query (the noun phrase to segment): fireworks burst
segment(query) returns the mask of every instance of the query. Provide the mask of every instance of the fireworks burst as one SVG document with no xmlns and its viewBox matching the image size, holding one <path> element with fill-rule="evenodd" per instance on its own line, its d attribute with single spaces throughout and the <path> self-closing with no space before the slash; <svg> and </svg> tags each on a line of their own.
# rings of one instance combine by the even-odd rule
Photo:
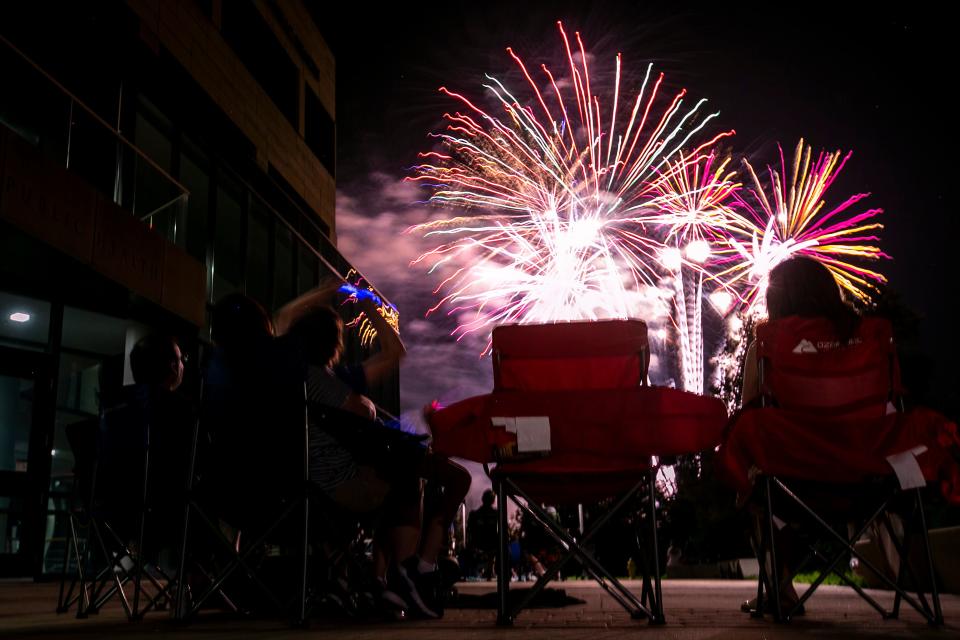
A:
<svg viewBox="0 0 960 640">
<path fill-rule="evenodd" d="M 662 225 L 667 229 L 666 242 L 679 247 L 694 247 L 694 251 L 685 251 L 693 262 L 705 262 L 707 257 L 697 251 L 697 247 L 725 240 L 727 233 L 752 229 L 753 225 L 730 207 L 730 202 L 741 185 L 736 179 L 736 172 L 727 168 L 731 160 L 727 158 L 715 165 L 717 158 L 712 154 L 700 159 L 687 160 L 681 152 L 679 161 L 673 164 L 652 186 L 656 196 L 648 203 L 652 212 L 645 217 L 646 222 Z"/>
<path fill-rule="evenodd" d="M 670 248 L 664 252 L 662 261 L 673 291 L 673 312 L 670 317 L 677 337 L 681 386 L 686 390 L 700 393 L 704 391 L 703 299 L 704 268 L 711 260 L 715 245 L 724 241 L 731 230 L 751 228 L 749 221 L 742 218 L 727 205 L 740 186 L 735 180 L 735 172 L 728 170 L 729 158 L 715 164 L 717 157 L 711 154 L 689 163 L 681 153 L 680 160 L 672 165 L 652 187 L 656 197 L 650 201 L 650 212 L 643 219 L 665 230 L 665 242 Z"/>
<path fill-rule="evenodd" d="M 649 65 L 637 94 L 626 102 L 621 95 L 621 55 L 617 56 L 609 109 L 602 106 L 607 100 L 592 89 L 588 58 L 579 34 L 575 34 L 576 52 L 563 28 L 559 25 L 568 67 L 563 78 L 556 77 L 546 65 L 541 65 L 543 90 L 517 55 L 507 50 L 525 78 L 531 99 L 526 105 L 492 76 L 484 86 L 501 112 L 500 118 L 489 114 L 465 96 L 440 89 L 460 103 L 459 111 L 446 115 L 447 129 L 436 135 L 444 150 L 424 153 L 412 179 L 432 189 L 431 203 L 469 208 L 470 215 L 414 228 L 429 237 L 452 238 L 414 261 L 453 270 L 435 291 L 443 295 L 434 310 L 444 305 L 453 314 L 468 318 L 454 332 L 461 335 L 505 322 L 546 322 L 629 317 L 643 288 L 659 282 L 659 256 L 665 244 L 646 228 L 650 204 L 664 175 L 676 177 L 705 156 L 716 141 L 732 132 L 720 133 L 696 146 L 691 143 L 718 114 L 701 114 L 705 99 L 686 107 L 685 90 L 663 97 L 663 73 L 654 78 Z"/>
<path fill-rule="evenodd" d="M 817 260 L 830 269 L 839 285 L 855 297 L 865 301 L 876 284 L 887 281 L 879 272 L 865 268 L 849 260 L 872 261 L 890 257 L 879 249 L 875 233 L 884 226 L 874 219 L 883 211 L 876 207 L 850 215 L 849 210 L 870 194 L 866 193 L 854 194 L 831 210 L 824 212 L 824 196 L 852 154 L 820 152 L 815 163 L 811 165 L 812 149 L 801 139 L 797 144 L 789 174 L 782 149 L 780 153 L 780 170 L 768 167 L 770 187 L 768 192 L 750 163 L 744 159 L 744 166 L 754 185 L 749 191 L 760 211 L 743 199 L 738 202 L 754 221 L 753 228 L 745 233 L 743 229 L 731 229 L 722 263 L 727 265 L 715 276 L 724 286 L 742 291 L 740 298 L 748 307 L 761 302 L 768 274 L 777 264 L 795 255 L 803 255 Z"/>
<path fill-rule="evenodd" d="M 880 208 L 851 213 L 868 194 L 856 194 L 827 211 L 824 197 L 851 154 L 821 152 L 814 161 L 811 147 L 799 141 L 789 168 L 781 149 L 779 168 L 767 167 L 767 186 L 748 161 L 743 161 L 744 188 L 729 158 L 713 152 L 714 144 L 734 131 L 707 136 L 707 125 L 719 114 L 701 112 L 705 99 L 686 105 L 686 89 L 668 95 L 663 77 L 647 65 L 637 92 L 622 91 L 621 55 L 603 92 L 594 91 L 586 52 L 579 33 L 571 40 L 559 24 L 567 68 L 558 77 L 544 64 L 535 78 L 518 55 L 506 49 L 526 81 L 523 101 L 500 81 L 488 75 L 484 86 L 495 109 L 489 112 L 469 97 L 441 88 L 459 106 L 444 117 L 448 126 L 434 136 L 439 148 L 423 154 L 410 179 L 429 189 L 431 204 L 464 209 L 464 214 L 411 228 L 438 244 L 413 262 L 445 275 L 434 292 L 440 299 L 430 312 L 443 308 L 458 319 L 457 338 L 503 323 L 538 323 L 642 316 L 654 325 L 666 321 L 653 333 L 677 355 L 683 389 L 704 392 L 703 299 L 708 299 L 722 316 L 739 307 L 748 320 L 763 314 L 762 296 L 770 269 L 793 255 L 810 256 L 827 266 L 843 288 L 862 299 L 885 277 L 858 264 L 889 257 L 877 248 Z M 652 299 L 660 300 L 653 315 L 640 309 Z"/>
<path fill-rule="evenodd" d="M 861 193 L 849 197 L 838 206 L 824 213 L 825 194 L 852 154 L 820 152 L 813 165 L 811 147 L 801 139 L 795 150 L 790 173 L 781 148 L 779 171 L 768 166 L 769 192 L 764 186 L 751 164 L 745 159 L 743 165 L 754 185 L 747 192 L 755 206 L 733 193 L 736 206 L 747 214 L 739 219 L 752 222 L 749 226 L 734 225 L 715 255 L 716 280 L 722 286 L 712 295 L 728 297 L 734 293 L 740 303 L 740 311 L 729 318 L 728 352 L 719 354 L 714 360 L 716 381 L 731 408 L 738 406 L 743 361 L 753 326 L 766 316 L 764 295 L 770 271 L 783 261 L 799 254 L 818 260 L 832 272 L 839 286 L 860 300 L 868 300 L 877 283 L 886 282 L 882 274 L 860 266 L 860 262 L 890 258 L 877 247 L 878 238 L 874 233 L 883 227 L 875 219 L 883 210 L 875 207 L 850 215 L 851 209 L 870 194 Z"/>
</svg>

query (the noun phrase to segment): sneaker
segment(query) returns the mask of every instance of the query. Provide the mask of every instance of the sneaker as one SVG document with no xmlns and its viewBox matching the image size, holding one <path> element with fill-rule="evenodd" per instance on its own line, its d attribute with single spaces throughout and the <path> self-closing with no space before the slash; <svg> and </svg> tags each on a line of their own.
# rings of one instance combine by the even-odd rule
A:
<svg viewBox="0 0 960 640">
<path fill-rule="evenodd" d="M 390 585 L 410 606 L 413 612 L 423 617 L 435 619 L 442 617 L 443 611 L 438 593 L 442 589 L 440 571 L 434 571 L 427 573 L 421 573 L 418 568 L 418 560 L 415 555 L 394 567 L 395 578 Z"/>
<path fill-rule="evenodd" d="M 329 579 L 324 587 L 323 597 L 337 610 L 347 617 L 355 617 L 358 612 L 358 606 L 355 595 L 351 591 L 348 583 L 345 578 L 340 577 Z"/>
<path fill-rule="evenodd" d="M 370 596 L 373 602 L 373 613 L 377 616 L 387 620 L 396 621 L 402 621 L 406 619 L 409 606 L 405 600 L 386 584 L 378 578 L 371 586 L 371 591 Z"/>
</svg>

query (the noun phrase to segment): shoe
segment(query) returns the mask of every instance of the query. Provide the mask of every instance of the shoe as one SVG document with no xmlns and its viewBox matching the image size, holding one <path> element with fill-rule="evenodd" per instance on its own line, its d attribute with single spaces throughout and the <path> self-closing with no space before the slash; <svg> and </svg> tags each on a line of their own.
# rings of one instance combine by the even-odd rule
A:
<svg viewBox="0 0 960 640">
<path fill-rule="evenodd" d="M 351 591 L 348 583 L 345 578 L 340 577 L 328 579 L 324 589 L 324 597 L 336 608 L 343 614 L 348 617 L 356 617 L 359 609 L 356 597 Z"/>
<path fill-rule="evenodd" d="M 400 564 L 395 566 L 391 576 L 388 575 L 388 587 L 410 605 L 411 612 L 422 617 L 434 619 L 442 617 L 443 612 L 440 594 L 442 587 L 442 578 L 439 571 L 434 571 L 427 573 L 420 573 L 418 566 L 419 562 L 417 556 L 412 556 Z"/>
<path fill-rule="evenodd" d="M 757 598 L 753 598 L 743 602 L 740 607 L 741 611 L 745 613 L 752 613 L 756 612 L 757 606 Z M 781 603 L 782 608 L 785 612 L 790 611 L 797 603 L 796 599 L 791 600 L 789 597 L 782 597 Z M 795 616 L 801 616 L 805 615 L 805 609 L 804 605 L 800 605 L 792 615 Z"/>
<path fill-rule="evenodd" d="M 405 600 L 392 589 L 382 579 L 378 579 L 371 585 L 370 596 L 373 602 L 373 612 L 376 617 L 389 621 L 402 621 L 408 619 L 408 614 L 409 606 Z"/>
</svg>

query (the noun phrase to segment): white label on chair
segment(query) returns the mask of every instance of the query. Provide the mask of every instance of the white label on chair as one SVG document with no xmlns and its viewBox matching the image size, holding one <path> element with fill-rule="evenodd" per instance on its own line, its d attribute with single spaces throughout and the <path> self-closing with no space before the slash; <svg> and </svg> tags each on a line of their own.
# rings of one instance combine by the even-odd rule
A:
<svg viewBox="0 0 960 640">
<path fill-rule="evenodd" d="M 517 432 L 516 422 L 516 418 L 510 417 L 491 417 L 491 422 L 492 426 L 503 426 L 508 432 L 515 433 Z"/>
<path fill-rule="evenodd" d="M 811 342 L 803 338 L 793 349 L 793 353 L 797 354 L 810 353 L 818 353 L 817 347 Z"/>
<path fill-rule="evenodd" d="M 927 450 L 926 446 L 921 445 L 909 450 L 892 455 L 886 457 L 887 461 L 893 468 L 897 476 L 901 489 L 905 490 L 915 488 L 922 487 L 927 484 L 916 458 L 917 455 L 921 454 Z"/>
<path fill-rule="evenodd" d="M 543 452 L 551 450 L 551 438 L 549 417 L 543 416 L 516 416 L 517 452 Z"/>
</svg>

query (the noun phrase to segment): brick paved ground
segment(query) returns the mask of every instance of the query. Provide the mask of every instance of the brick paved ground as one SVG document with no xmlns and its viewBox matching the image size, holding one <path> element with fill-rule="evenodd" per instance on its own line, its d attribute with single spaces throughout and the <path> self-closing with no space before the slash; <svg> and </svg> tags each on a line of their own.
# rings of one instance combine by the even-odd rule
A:
<svg viewBox="0 0 960 640">
<path fill-rule="evenodd" d="M 885 621 L 846 587 L 822 587 L 809 603 L 807 615 L 785 626 L 753 619 L 738 610 L 739 602 L 751 596 L 755 588 L 749 581 L 664 581 L 664 596 L 667 624 L 659 628 L 632 620 L 596 585 L 586 582 L 567 582 L 560 585 L 569 595 L 584 600 L 584 604 L 522 612 L 513 628 L 496 628 L 493 610 L 467 609 L 449 610 L 443 620 L 382 624 L 363 624 L 315 620 L 309 630 L 291 630 L 278 620 L 241 620 L 208 614 L 185 627 L 174 626 L 164 612 L 150 614 L 142 623 L 127 623 L 118 605 L 111 605 L 98 616 L 78 621 L 71 616 L 54 614 L 57 584 L 0 582 L 0 637 L 29 639 L 80 638 L 176 637 L 186 640 L 219 640 L 229 638 L 305 638 L 334 637 L 348 640 L 509 638 L 531 640 L 588 638 L 595 640 L 614 638 L 813 638 L 950 638 L 960 636 L 960 596 L 946 594 L 942 599 L 947 625 L 944 629 L 931 629 L 910 608 L 905 608 L 901 620 Z M 462 593 L 478 595 L 496 589 L 490 582 L 461 585 Z M 888 593 L 872 591 L 884 604 L 892 599 Z"/>
</svg>

